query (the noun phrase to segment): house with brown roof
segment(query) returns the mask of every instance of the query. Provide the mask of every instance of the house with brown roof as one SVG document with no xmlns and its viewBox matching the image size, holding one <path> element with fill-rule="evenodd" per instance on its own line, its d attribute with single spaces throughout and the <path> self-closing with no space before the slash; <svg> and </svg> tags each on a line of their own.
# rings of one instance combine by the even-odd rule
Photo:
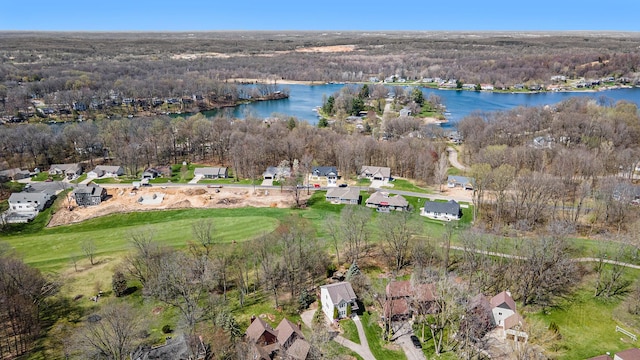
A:
<svg viewBox="0 0 640 360">
<path fill-rule="evenodd" d="M 320 298 L 323 312 L 331 321 L 347 317 L 350 312 L 353 311 L 358 310 L 357 297 L 350 283 L 348 282 L 341 282 L 337 283 L 321 286 Z"/>
<path fill-rule="evenodd" d="M 300 326 L 293 323 L 286 318 L 281 321 L 278 326 L 274 329 L 262 319 L 258 318 L 252 317 L 251 323 L 244 334 L 251 347 L 251 358 L 265 360 L 279 359 L 290 360 L 306 360 L 311 346 L 305 339 Z"/>
<path fill-rule="evenodd" d="M 405 320 L 415 315 L 433 313 L 437 311 L 435 301 L 436 300 L 435 293 L 436 289 L 434 284 L 413 284 L 408 280 L 406 281 L 391 281 L 386 288 L 386 296 L 383 313 L 385 318 L 394 321 Z"/>
<path fill-rule="evenodd" d="M 523 320 L 521 316 L 517 313 L 515 301 L 513 299 L 510 292 L 507 290 L 496 295 L 489 300 L 492 308 L 493 319 L 497 328 L 502 330 L 502 336 L 505 338 L 513 337 L 516 341 L 523 338 L 527 341 L 528 337 L 526 333 L 521 331 Z"/>
<path fill-rule="evenodd" d="M 398 211 L 409 211 L 409 204 L 407 200 L 400 195 L 390 196 L 388 192 L 377 191 L 368 198 L 365 203 L 367 207 L 376 208 L 376 211 L 381 212 L 389 212 L 393 210 Z"/>
<path fill-rule="evenodd" d="M 640 360 L 640 349 L 636 348 L 633 348 L 625 350 L 619 352 L 614 355 L 614 360 Z"/>
<path fill-rule="evenodd" d="M 366 178 L 372 180 L 377 180 L 385 182 L 389 181 L 391 177 L 390 168 L 388 167 L 370 166 L 362 166 L 359 175 L 360 178 Z"/>
</svg>

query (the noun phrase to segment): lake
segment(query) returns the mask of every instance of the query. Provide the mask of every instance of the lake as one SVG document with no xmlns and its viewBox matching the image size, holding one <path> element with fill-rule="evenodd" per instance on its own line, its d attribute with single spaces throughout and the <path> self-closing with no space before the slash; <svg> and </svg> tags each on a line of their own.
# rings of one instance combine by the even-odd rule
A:
<svg viewBox="0 0 640 360">
<path fill-rule="evenodd" d="M 423 89 L 426 98 L 432 93 L 438 95 L 447 109 L 448 126 L 452 126 L 461 119 L 475 111 L 490 111 L 507 110 L 519 106 L 526 106 L 530 107 L 555 104 L 572 97 L 589 97 L 597 100 L 603 97 L 616 101 L 624 100 L 636 103 L 640 108 L 640 88 L 630 88 L 591 92 L 554 92 L 532 93 L 504 93 L 427 89 Z M 266 118 L 278 114 L 294 116 L 301 120 L 305 120 L 312 124 L 316 124 L 318 120 L 317 116 L 313 109 L 322 105 L 323 97 L 327 97 L 339 91 L 342 87 L 350 85 L 339 84 L 305 85 L 291 84 L 293 85 L 282 85 L 282 88 L 288 88 L 291 96 L 287 99 L 268 101 L 261 101 L 240 105 L 234 108 L 230 108 L 204 112 L 208 116 L 213 116 L 222 112 L 232 117 L 244 118 L 250 115 L 259 118 Z"/>
</svg>

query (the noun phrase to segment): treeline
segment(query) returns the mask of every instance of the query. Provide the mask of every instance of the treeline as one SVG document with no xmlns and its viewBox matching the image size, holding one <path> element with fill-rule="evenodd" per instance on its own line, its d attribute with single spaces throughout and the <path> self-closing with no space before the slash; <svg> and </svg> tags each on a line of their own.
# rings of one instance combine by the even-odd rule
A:
<svg viewBox="0 0 640 360">
<path fill-rule="evenodd" d="M 308 165 L 337 166 L 342 177 L 354 176 L 362 165 L 390 166 L 394 175 L 430 181 L 435 163 L 444 149 L 444 144 L 423 138 L 399 137 L 389 141 L 379 141 L 370 136 L 357 133 L 350 134 L 340 129 L 314 127 L 305 122 L 291 121 L 277 121 L 269 124 L 257 119 L 236 120 L 224 117 L 208 118 L 200 114 L 187 118 L 173 118 L 166 117 L 102 120 L 57 125 L 29 124 L 0 127 L 0 158 L 4 159 L 3 167 L 11 167 L 48 169 L 49 164 L 71 162 L 85 162 L 90 169 L 97 160 L 103 161 L 108 157 L 112 163 L 124 166 L 128 175 L 134 176 L 145 167 L 179 163 L 183 161 L 198 162 L 231 166 L 238 178 L 259 178 L 268 166 L 276 166 L 286 159 L 291 164 L 297 159 Z"/>
<path fill-rule="evenodd" d="M 110 91 L 116 91 L 124 97 L 176 97 L 202 93 L 231 94 L 227 80 L 241 78 L 278 80 L 339 81 L 362 82 L 374 77 L 381 79 L 394 75 L 409 80 L 418 80 L 426 77 L 459 80 L 465 83 L 489 83 L 499 87 L 530 82 L 540 84 L 548 83 L 553 75 L 563 75 L 570 79 L 614 76 L 636 80 L 640 54 L 628 35 L 607 34 L 603 36 L 567 34 L 541 34 L 521 36 L 499 33 L 475 34 L 472 39 L 464 34 L 417 33 L 413 34 L 374 34 L 348 33 L 324 35 L 317 33 L 288 34 L 285 38 L 276 33 L 137 34 L 90 34 L 8 33 L 0 34 L 0 98 L 5 114 L 14 115 L 16 110 L 25 111 L 31 98 L 42 98 L 53 104 L 103 97 Z M 339 50 L 327 52 L 306 52 L 299 49 L 338 45 Z"/>
<path fill-rule="evenodd" d="M 492 226 L 515 225 L 525 228 L 553 220 L 560 220 L 592 225 L 602 222 L 620 228 L 633 219 L 632 204 L 640 195 L 637 187 L 631 185 L 632 176 L 640 162 L 640 121 L 635 104 L 622 101 L 615 104 L 602 98 L 598 103 L 594 100 L 574 98 L 552 107 L 518 108 L 510 111 L 487 114 L 476 114 L 463 119 L 459 124 L 459 129 L 465 140 L 464 147 L 465 162 L 473 165 L 470 172 L 476 179 L 475 200 L 482 217 Z M 587 205 L 587 199 L 595 199 Z"/>
</svg>

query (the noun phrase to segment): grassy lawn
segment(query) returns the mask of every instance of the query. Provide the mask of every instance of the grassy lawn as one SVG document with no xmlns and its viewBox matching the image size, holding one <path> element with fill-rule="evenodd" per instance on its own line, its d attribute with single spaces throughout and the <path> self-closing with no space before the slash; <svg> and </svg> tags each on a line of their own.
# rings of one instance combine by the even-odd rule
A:
<svg viewBox="0 0 640 360">
<path fill-rule="evenodd" d="M 86 221 L 78 224 L 44 229 L 26 234 L 15 230 L 14 235 L 4 237 L 5 241 L 15 249 L 23 257 L 24 261 L 43 270 L 58 270 L 69 265 L 71 256 L 82 254 L 81 243 L 88 238 L 97 244 L 97 257 L 114 256 L 129 249 L 128 236 L 130 232 L 140 230 L 153 232 L 155 240 L 164 245 L 178 247 L 184 247 L 190 238 L 191 224 L 202 218 L 214 218 L 217 234 L 226 242 L 250 240 L 264 233 L 269 233 L 277 227 L 279 220 L 289 210 L 283 209 L 189 209 L 185 210 L 151 211 L 110 215 Z M 45 218 L 41 214 L 36 221 Z"/>
<path fill-rule="evenodd" d="M 356 186 L 369 186 L 371 184 L 371 180 L 366 178 L 360 178 L 356 180 Z"/>
<path fill-rule="evenodd" d="M 341 335 L 345 338 L 355 343 L 360 344 L 360 341 L 357 329 L 355 323 L 350 319 L 344 319 L 339 322 L 340 326 L 343 330 L 345 332 Z"/>
<path fill-rule="evenodd" d="M 407 191 L 419 193 L 423 193 L 428 194 L 433 192 L 428 189 L 419 187 L 407 180 L 403 179 L 396 179 L 389 183 L 389 186 L 383 186 L 383 188 L 388 188 L 396 190 Z"/>
<path fill-rule="evenodd" d="M 33 181 L 45 181 L 50 178 L 54 181 L 60 181 L 64 178 L 63 175 L 51 175 L 50 176 L 48 172 L 40 172 L 30 179 Z"/>
<path fill-rule="evenodd" d="M 139 181 L 139 179 L 134 177 L 124 176 L 119 176 L 121 177 L 113 178 L 111 177 L 98 179 L 94 179 L 92 182 L 96 184 L 118 184 L 123 183 L 130 184 L 135 181 Z"/>
<path fill-rule="evenodd" d="M 259 179 L 261 180 L 255 179 L 257 180 L 245 179 L 237 180 L 234 178 L 226 178 L 222 179 L 203 179 L 198 181 L 199 184 L 231 184 L 254 185 L 261 185 L 263 180 Z"/>
<path fill-rule="evenodd" d="M 614 332 L 617 324 L 635 334 L 640 334 L 640 329 L 633 329 L 620 324 L 613 318 L 612 313 L 614 309 L 619 303 L 619 299 L 607 301 L 594 298 L 592 288 L 586 286 L 562 302 L 556 307 L 547 311 L 528 315 L 527 317 L 540 320 L 547 326 L 553 321 L 557 324 L 562 338 L 559 342 L 558 351 L 556 358 L 561 359 L 583 359 L 603 354 L 607 352 L 614 353 L 632 347 L 637 347 L 637 344 L 623 334 Z"/>
<path fill-rule="evenodd" d="M 373 315 L 368 312 L 364 312 L 360 317 L 370 349 L 376 359 L 406 359 L 406 356 L 402 350 L 394 351 L 396 350 L 391 350 L 385 347 L 385 343 L 382 337 L 382 329 L 376 321 L 377 315 Z"/>
</svg>

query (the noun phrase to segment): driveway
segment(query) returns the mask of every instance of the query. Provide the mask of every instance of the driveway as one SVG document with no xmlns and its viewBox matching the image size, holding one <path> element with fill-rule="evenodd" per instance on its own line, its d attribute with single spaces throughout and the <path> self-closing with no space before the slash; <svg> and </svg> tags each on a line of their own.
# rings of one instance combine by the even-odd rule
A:
<svg viewBox="0 0 640 360">
<path fill-rule="evenodd" d="M 197 184 L 199 180 L 201 180 L 203 177 L 203 175 L 199 174 L 197 175 L 195 175 L 193 179 L 188 182 L 190 184 Z"/>
<path fill-rule="evenodd" d="M 378 189 L 382 187 L 383 185 L 387 185 L 381 180 L 371 180 L 370 188 Z"/>
<path fill-rule="evenodd" d="M 273 186 L 273 179 L 264 179 L 261 185 L 262 186 Z"/>
<path fill-rule="evenodd" d="M 421 349 L 416 349 L 411 340 L 410 336 L 414 334 L 411 325 L 407 322 L 403 322 L 398 324 L 394 326 L 394 338 L 392 339 L 396 344 L 400 345 L 404 352 L 408 360 L 426 360 L 426 357 Z M 396 326 L 398 326 L 397 330 Z"/>
<path fill-rule="evenodd" d="M 448 159 L 451 165 L 456 168 L 460 170 L 464 171 L 468 170 L 468 168 L 460 163 L 459 164 L 458 157 L 458 153 L 455 149 L 451 147 L 447 147 L 448 157 Z"/>
<path fill-rule="evenodd" d="M 352 350 L 365 360 L 376 360 L 369 348 L 368 342 L 366 338 L 362 324 L 359 318 L 356 315 L 353 320 L 357 328 L 360 340 L 360 344 L 355 343 L 339 335 L 336 336 L 332 339 L 339 344 Z M 316 309 L 311 309 L 301 313 L 301 318 L 307 327 L 312 328 L 312 320 Z M 327 319 L 328 326 L 330 326 L 329 322 Z"/>
</svg>

